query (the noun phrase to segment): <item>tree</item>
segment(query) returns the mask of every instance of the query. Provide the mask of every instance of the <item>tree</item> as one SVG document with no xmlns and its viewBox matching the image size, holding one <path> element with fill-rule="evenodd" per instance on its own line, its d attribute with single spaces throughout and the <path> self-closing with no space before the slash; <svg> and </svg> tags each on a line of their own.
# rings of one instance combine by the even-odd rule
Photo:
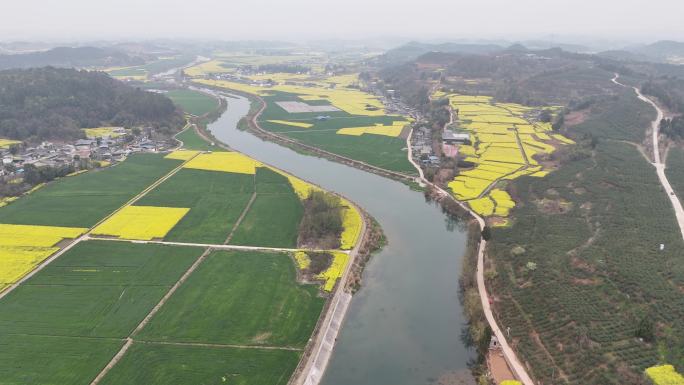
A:
<svg viewBox="0 0 684 385">
<path fill-rule="evenodd" d="M 647 342 L 652 342 L 655 338 L 655 325 L 652 319 L 648 315 L 644 315 L 640 321 L 635 331 L 635 336 L 642 339 Z"/>
<path fill-rule="evenodd" d="M 491 239 L 492 233 L 491 235 L 491 230 L 489 226 L 485 226 L 482 231 L 481 234 L 482 238 L 486 241 L 488 241 Z"/>
<path fill-rule="evenodd" d="M 183 115 L 166 96 L 137 89 L 116 80 L 101 72 L 46 67 L 21 70 L 12 70 L 0 71 L 0 137 L 21 140 L 40 141 L 46 139 L 72 140 L 85 137 L 82 128 L 114 125 L 128 127 L 145 125 L 157 129 L 161 127 L 171 127 L 177 130 L 184 125 Z"/>
</svg>

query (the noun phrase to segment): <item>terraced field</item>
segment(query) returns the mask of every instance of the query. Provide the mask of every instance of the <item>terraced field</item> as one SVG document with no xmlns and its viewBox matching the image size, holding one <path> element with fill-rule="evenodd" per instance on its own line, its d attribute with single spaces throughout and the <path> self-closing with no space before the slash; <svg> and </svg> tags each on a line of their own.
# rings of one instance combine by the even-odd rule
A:
<svg viewBox="0 0 684 385">
<path fill-rule="evenodd" d="M 331 251 L 329 264 L 307 284 L 298 281 L 303 270 L 294 262 L 303 210 L 302 201 L 319 188 L 232 151 L 203 153 L 195 149 L 202 146 L 194 131 L 186 135 L 192 147 L 165 155 L 137 155 L 112 168 L 59 180 L 32 194 L 10 202 L 0 210 L 0 291 L 18 280 L 74 238 L 82 236 L 64 252 L 19 285 L 0 296 L 0 383 L 19 384 L 89 385 L 97 376 L 101 384 L 165 384 L 181 380 L 199 383 L 255 383 L 286 384 L 298 364 L 332 288 L 337 284 L 349 260 L 347 252 Z M 361 226 L 360 214 L 344 200 L 345 227 L 340 242 L 346 249 L 356 244 Z M 226 251 L 223 243 L 287 248 L 282 252 Z M 94 206 L 78 210 L 77 202 Z M 65 201 L 65 207 L 51 207 Z M 46 224 L 20 224 L 35 221 Z M 66 226 L 78 223 L 83 227 Z"/>
<path fill-rule="evenodd" d="M 553 132 L 551 124 L 539 121 L 540 108 L 529 107 L 517 104 L 493 102 L 492 97 L 449 94 L 437 91 L 432 98 L 448 98 L 451 109 L 457 120 L 459 128 L 471 134 L 472 145 L 459 145 L 459 153 L 464 156 L 464 160 L 473 164 L 472 169 L 462 171 L 447 185 L 457 199 L 467 202 L 471 209 L 481 215 L 487 217 L 499 217 L 493 224 L 504 225 L 508 222 L 504 219 L 515 204 L 506 190 L 495 186 L 505 186 L 505 182 L 524 176 L 545 177 L 551 170 L 541 162 L 541 157 L 553 153 L 558 147 L 575 143 L 571 140 Z M 547 107 L 547 111 L 557 111 L 555 107 Z"/>
</svg>

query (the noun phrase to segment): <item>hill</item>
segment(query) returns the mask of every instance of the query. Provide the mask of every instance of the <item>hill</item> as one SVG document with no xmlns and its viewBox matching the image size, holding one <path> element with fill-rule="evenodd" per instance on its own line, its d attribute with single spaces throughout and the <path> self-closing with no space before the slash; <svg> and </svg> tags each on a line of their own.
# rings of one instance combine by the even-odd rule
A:
<svg viewBox="0 0 684 385">
<path fill-rule="evenodd" d="M 652 61 L 667 62 L 679 58 L 684 57 L 684 42 L 671 41 L 667 40 L 663 40 L 650 44 L 642 46 L 632 47 L 628 49 L 631 52 L 649 57 Z"/>
<path fill-rule="evenodd" d="M 493 44 L 474 44 L 452 43 L 432 44 L 416 42 L 410 42 L 396 48 L 389 50 L 382 56 L 382 60 L 390 64 L 398 64 L 396 63 L 411 61 L 427 53 L 433 52 L 472 54 L 486 54 L 503 50 L 504 47 Z"/>
<path fill-rule="evenodd" d="M 173 132 L 183 125 L 183 116 L 166 96 L 143 91 L 117 81 L 103 73 L 45 67 L 44 68 L 0 71 L 0 137 L 20 140 L 69 139 L 77 138 L 82 136 L 81 128 L 111 125 L 118 126 L 149 126 L 164 132 Z"/>
<path fill-rule="evenodd" d="M 49 66 L 58 67 L 83 67 L 106 66 L 128 66 L 145 64 L 145 60 L 139 56 L 132 56 L 122 51 L 110 49 L 91 47 L 58 47 L 45 51 L 35 52 L 20 54 L 0 55 L 0 69 L 23 68 L 28 68 Z"/>
</svg>

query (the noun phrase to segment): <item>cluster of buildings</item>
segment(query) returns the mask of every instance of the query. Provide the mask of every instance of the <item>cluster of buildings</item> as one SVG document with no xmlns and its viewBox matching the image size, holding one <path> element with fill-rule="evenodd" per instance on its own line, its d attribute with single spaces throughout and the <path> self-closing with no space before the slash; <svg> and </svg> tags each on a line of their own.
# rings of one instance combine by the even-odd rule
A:
<svg viewBox="0 0 684 385">
<path fill-rule="evenodd" d="M 23 147 L 13 153 L 7 148 L 0 148 L 0 176 L 10 176 L 22 173 L 25 165 L 29 164 L 39 167 L 57 167 L 69 165 L 80 165 L 82 160 L 88 159 L 97 161 L 118 162 L 123 161 L 129 154 L 137 152 L 156 152 L 165 150 L 169 145 L 165 142 L 155 141 L 144 136 L 132 138 L 123 135 L 115 137 L 110 137 L 79 139 L 71 143 L 54 143 L 45 141 L 35 147 Z"/>
<path fill-rule="evenodd" d="M 435 151 L 435 141 L 433 137 L 432 132 L 429 128 L 423 126 L 414 129 L 411 142 L 412 152 L 414 159 L 423 165 L 436 167 L 440 166 L 441 158 L 441 154 L 445 157 L 455 159 L 458 154 L 458 146 L 464 144 L 471 144 L 471 138 L 469 133 L 465 132 L 459 132 L 448 129 L 444 129 L 441 135 L 441 151 L 439 154 Z M 438 150 L 440 149 L 437 145 Z"/>
<path fill-rule="evenodd" d="M 414 129 L 411 139 L 412 154 L 414 159 L 415 160 L 426 166 L 439 166 L 440 162 L 440 157 L 434 152 L 432 133 L 428 127 L 422 126 Z"/>
</svg>

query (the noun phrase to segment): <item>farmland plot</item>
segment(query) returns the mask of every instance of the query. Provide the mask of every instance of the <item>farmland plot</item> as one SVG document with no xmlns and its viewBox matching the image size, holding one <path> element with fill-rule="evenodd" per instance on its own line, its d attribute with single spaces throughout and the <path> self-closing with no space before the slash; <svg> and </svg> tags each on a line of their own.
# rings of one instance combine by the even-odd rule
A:
<svg viewBox="0 0 684 385">
<path fill-rule="evenodd" d="M 139 154 L 131 156 L 125 161 L 113 167 L 87 173 L 71 178 L 63 178 L 47 185 L 39 190 L 0 209 L 0 223 L 76 227 L 90 227 L 122 205 L 155 181 L 182 163 L 177 160 L 165 159 L 160 154 Z"/>
<path fill-rule="evenodd" d="M 294 264 L 288 255 L 275 253 L 217 251 L 211 254 L 150 322 L 140 335 L 140 339 L 150 341 L 174 341 L 250 345 L 287 346 L 303 347 L 307 341 L 322 309 L 324 299 L 317 296 L 317 286 L 297 284 Z"/>
<path fill-rule="evenodd" d="M 237 348 L 164 345 L 141 343 L 135 343 L 123 359 L 102 381 L 102 385 L 129 385 L 134 384 L 157 385 L 182 384 L 255 384 L 286 385 L 298 362 L 300 353 L 295 351 L 279 350 L 244 349 Z"/>
<path fill-rule="evenodd" d="M 192 248 L 134 244 L 114 241 L 89 241 L 80 243 L 9 294 L 0 301 L 0 329 L 3 333 L 87 337 L 101 337 L 120 338 L 127 336 L 202 251 Z"/>
<path fill-rule="evenodd" d="M 165 237 L 166 240 L 182 242 L 220 244 L 225 241 L 234 225 L 250 199 L 254 189 L 254 175 L 189 169 L 182 169 L 143 197 L 136 205 L 172 207 L 186 207 L 191 209 Z"/>
</svg>

